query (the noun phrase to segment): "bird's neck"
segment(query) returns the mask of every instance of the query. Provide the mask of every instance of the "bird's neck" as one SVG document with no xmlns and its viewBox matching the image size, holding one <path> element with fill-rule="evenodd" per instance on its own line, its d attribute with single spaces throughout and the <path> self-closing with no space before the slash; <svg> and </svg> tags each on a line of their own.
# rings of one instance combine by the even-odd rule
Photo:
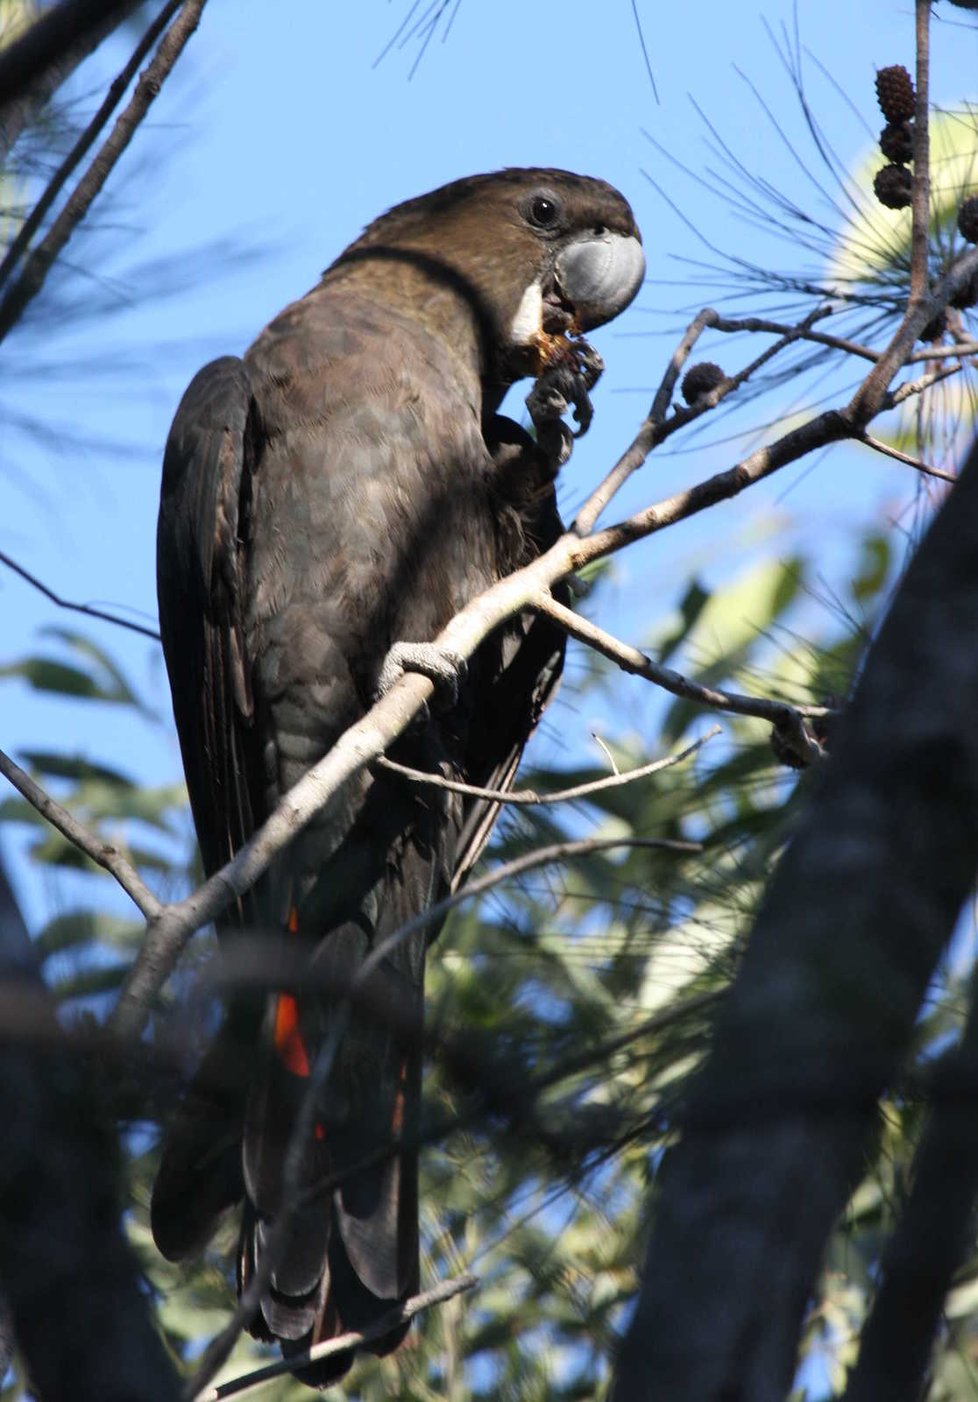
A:
<svg viewBox="0 0 978 1402">
<path fill-rule="evenodd" d="M 461 378 L 471 380 L 481 414 L 494 414 L 508 387 L 505 371 L 491 349 L 500 343 L 500 330 L 488 305 L 476 286 L 444 259 L 419 250 L 380 246 L 354 250 L 343 256 L 325 273 L 325 281 L 357 292 L 394 309 L 442 343 L 456 364 Z"/>
</svg>

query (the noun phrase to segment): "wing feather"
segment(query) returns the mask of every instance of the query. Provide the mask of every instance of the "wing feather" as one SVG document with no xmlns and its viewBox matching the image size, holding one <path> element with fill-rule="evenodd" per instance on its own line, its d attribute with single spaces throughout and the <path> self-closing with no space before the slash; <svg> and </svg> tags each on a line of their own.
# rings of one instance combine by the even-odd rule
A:
<svg viewBox="0 0 978 1402">
<path fill-rule="evenodd" d="M 161 630 L 190 797 L 206 871 L 213 871 L 228 860 L 254 829 L 256 761 L 252 736 L 253 702 L 243 637 L 243 585 L 250 483 L 259 437 L 256 409 L 245 364 L 235 357 L 224 357 L 209 364 L 194 378 L 178 408 L 165 451 L 158 535 L 158 585 Z"/>
</svg>

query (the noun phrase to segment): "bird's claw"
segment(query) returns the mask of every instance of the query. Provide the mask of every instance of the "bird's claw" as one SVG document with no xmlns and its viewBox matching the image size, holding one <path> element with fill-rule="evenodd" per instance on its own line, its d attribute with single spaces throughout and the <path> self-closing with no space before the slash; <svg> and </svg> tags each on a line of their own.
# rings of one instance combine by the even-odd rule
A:
<svg viewBox="0 0 978 1402">
<path fill-rule="evenodd" d="M 540 374 L 526 400 L 527 407 L 541 446 L 555 457 L 561 466 L 571 454 L 572 438 L 582 437 L 592 423 L 593 411 L 589 393 L 603 372 L 604 365 L 599 353 L 582 338 L 571 340 L 561 339 L 559 353 Z M 573 434 L 561 421 L 569 406 L 573 408 L 573 417 L 579 428 Z"/>
<path fill-rule="evenodd" d="M 384 696 L 406 672 L 416 672 L 434 682 L 436 709 L 440 711 L 450 711 L 458 702 L 460 688 L 467 674 L 467 660 L 459 654 L 433 643 L 407 642 L 401 641 L 392 645 L 383 662 L 376 687 L 378 696 Z"/>
</svg>

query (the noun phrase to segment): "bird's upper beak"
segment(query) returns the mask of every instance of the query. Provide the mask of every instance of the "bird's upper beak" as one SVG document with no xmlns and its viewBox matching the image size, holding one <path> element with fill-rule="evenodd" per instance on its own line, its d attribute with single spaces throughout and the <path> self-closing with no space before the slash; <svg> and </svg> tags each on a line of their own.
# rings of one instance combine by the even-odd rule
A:
<svg viewBox="0 0 978 1402">
<path fill-rule="evenodd" d="M 633 300 L 644 278 L 645 258 L 639 238 L 602 230 L 582 237 L 567 245 L 557 256 L 554 271 L 557 290 L 562 300 L 574 308 L 576 329 L 585 332 L 612 320 Z"/>
</svg>

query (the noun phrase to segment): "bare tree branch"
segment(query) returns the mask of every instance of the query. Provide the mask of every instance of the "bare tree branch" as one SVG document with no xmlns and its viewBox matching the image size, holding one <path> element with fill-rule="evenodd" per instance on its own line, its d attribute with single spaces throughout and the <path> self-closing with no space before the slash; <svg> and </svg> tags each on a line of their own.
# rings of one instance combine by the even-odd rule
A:
<svg viewBox="0 0 978 1402">
<path fill-rule="evenodd" d="M 62 609 L 77 612 L 119 626 L 159 642 L 160 638 L 158 631 L 93 606 L 66 600 L 6 553 L 0 549 L 0 563 L 10 569 L 52 602 Z"/>
<path fill-rule="evenodd" d="M 377 766 L 432 787 L 505 804 L 533 806 L 567 802 L 589 797 L 597 793 L 634 782 L 683 762 L 721 731 L 719 726 L 715 726 L 689 746 L 676 754 L 632 769 L 550 793 L 542 793 L 529 789 L 505 791 L 482 788 L 407 766 L 383 756 L 376 761 Z"/>
<path fill-rule="evenodd" d="M 656 503 L 626 519 L 587 536 L 570 551 L 570 569 L 575 570 L 617 551 L 631 543 L 691 517 L 721 501 L 728 500 L 815 449 L 852 437 L 853 427 L 844 411 L 832 409 L 818 415 L 743 459 L 733 467 Z"/>
<path fill-rule="evenodd" d="M 957 365 L 945 365 L 913 380 L 904 382 L 894 390 L 888 392 L 883 398 L 882 408 L 887 409 L 895 407 L 910 398 L 918 396 L 934 385 L 961 372 L 962 366 Z"/>
<path fill-rule="evenodd" d="M 957 479 L 957 474 L 934 467 L 864 432 L 860 437 L 860 441 L 881 454 L 912 467 L 923 474 L 937 478 L 953 484 Z"/>
<path fill-rule="evenodd" d="M 658 441 L 657 434 L 666 418 L 680 373 L 693 347 L 706 328 L 712 325 L 717 315 L 711 308 L 702 310 L 690 324 L 674 351 L 655 396 L 647 417 L 632 444 L 590 496 L 574 522 L 574 530 L 581 535 L 588 535 L 603 510 L 625 482 L 643 463 Z"/>
<path fill-rule="evenodd" d="M 951 297 L 963 289 L 978 272 L 978 248 L 957 259 L 943 279 L 939 281 L 930 294 L 908 304 L 907 311 L 891 342 L 857 390 L 845 411 L 846 417 L 856 426 L 863 429 L 885 407 L 900 402 L 906 387 L 902 386 L 891 394 L 889 388 L 893 378 L 912 353 L 914 344 L 929 321 L 947 307 Z"/>
<path fill-rule="evenodd" d="M 768 333 L 822 345 L 876 363 L 884 352 L 873 347 L 825 332 L 759 317 L 731 318 L 718 316 L 710 324 L 712 329 L 725 333 Z M 911 351 L 905 358 L 905 364 L 947 357 L 965 358 L 978 353 L 978 342 L 965 338 L 960 342 L 951 346 L 935 345 Z"/>
<path fill-rule="evenodd" d="M 714 329 L 723 333 L 775 334 L 781 336 L 793 335 L 797 339 L 819 344 L 875 363 L 882 353 L 858 342 L 806 327 L 800 330 L 797 326 L 759 317 L 730 318 L 718 316 L 712 324 Z"/>
<path fill-rule="evenodd" d="M 916 106 L 913 133 L 913 154 L 911 263 L 908 311 L 928 297 L 928 274 L 930 239 L 930 141 L 929 130 L 930 0 L 915 0 Z"/>
<path fill-rule="evenodd" d="M 804 329 L 831 312 L 831 308 L 820 307 L 815 309 L 795 327 L 790 327 L 777 343 L 768 347 L 739 371 L 726 379 L 709 393 L 701 395 L 693 405 L 678 406 L 666 417 L 679 374 L 693 346 L 705 329 L 714 325 L 719 316 L 711 307 L 702 310 L 687 329 L 671 359 L 647 417 L 630 446 L 596 489 L 592 492 L 574 521 L 571 531 L 587 538 L 605 507 L 633 473 L 643 465 L 650 452 L 673 434 L 711 410 L 742 386 L 761 368 L 800 337 Z"/>
<path fill-rule="evenodd" d="M 638 649 L 621 641 L 549 596 L 541 596 L 534 605 L 568 633 L 613 661 L 628 673 L 643 677 L 676 696 L 723 711 L 754 717 L 768 721 L 797 749 L 798 756 L 805 764 L 822 757 L 823 750 L 805 724 L 805 720 L 825 717 L 831 712 L 824 706 L 803 705 L 797 706 L 767 698 L 752 697 L 696 683 L 675 670 L 659 664 Z"/>
<path fill-rule="evenodd" d="M 27 257 L 19 275 L 9 287 L 0 304 L 0 343 L 18 322 L 26 307 L 42 288 L 49 272 L 125 150 L 198 24 L 206 0 L 186 0 L 168 29 L 151 63 L 141 76 L 130 101 L 45 236 Z"/>
<path fill-rule="evenodd" d="M 978 343 L 965 336 L 950 345 L 940 345 L 932 344 L 911 352 L 906 358 L 906 364 L 948 358 L 968 359 L 978 355 Z"/>
<path fill-rule="evenodd" d="M 155 919 L 163 909 L 162 904 L 144 883 L 138 873 L 117 848 L 94 835 L 52 798 L 18 765 L 0 749 L 0 772 L 40 814 L 91 859 L 113 876 L 149 921 Z"/>
</svg>

